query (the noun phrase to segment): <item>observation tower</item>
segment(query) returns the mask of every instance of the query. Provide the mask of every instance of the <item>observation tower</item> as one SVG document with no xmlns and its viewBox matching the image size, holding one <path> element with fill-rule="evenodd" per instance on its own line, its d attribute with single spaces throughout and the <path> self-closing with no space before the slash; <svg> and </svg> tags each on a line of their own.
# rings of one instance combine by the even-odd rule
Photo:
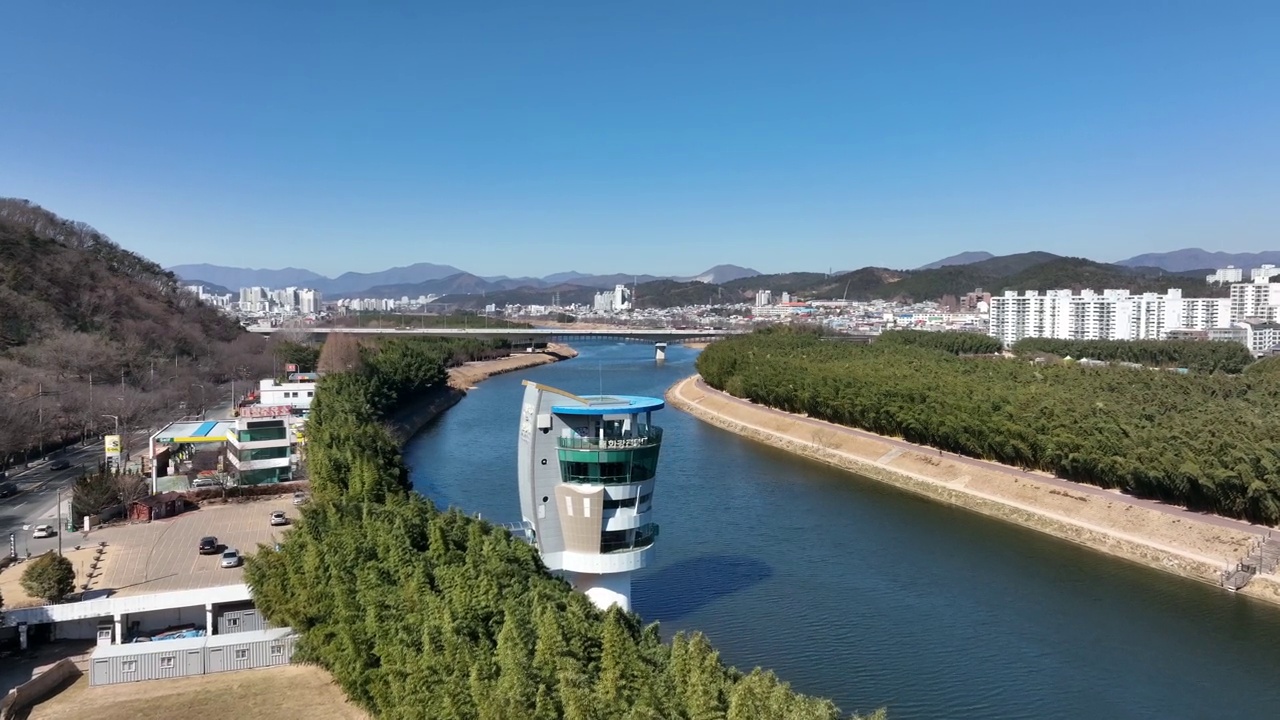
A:
<svg viewBox="0 0 1280 720">
<path fill-rule="evenodd" d="M 602 610 L 614 605 L 631 610 L 631 573 L 650 564 L 659 526 L 653 522 L 652 501 L 662 430 L 651 423 L 652 412 L 664 408 L 663 399 L 637 396 L 580 396 L 526 380 L 518 442 L 518 478 L 521 509 L 526 533 L 539 550 L 546 566 L 566 579 Z"/>
</svg>

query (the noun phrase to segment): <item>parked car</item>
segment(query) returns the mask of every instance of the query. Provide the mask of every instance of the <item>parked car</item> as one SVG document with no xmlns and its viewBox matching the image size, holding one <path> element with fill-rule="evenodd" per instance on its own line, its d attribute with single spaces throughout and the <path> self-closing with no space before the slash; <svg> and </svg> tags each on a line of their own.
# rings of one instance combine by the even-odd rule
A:
<svg viewBox="0 0 1280 720">
<path fill-rule="evenodd" d="M 71 464 L 69 460 L 65 458 L 55 458 L 50 464 L 49 468 L 55 471 L 69 468 Z"/>
<path fill-rule="evenodd" d="M 275 526 L 280 526 L 287 525 L 289 521 L 284 511 L 273 511 L 270 516 L 270 525 Z"/>
<path fill-rule="evenodd" d="M 293 493 L 293 497 L 292 499 L 293 505 L 298 506 L 305 504 L 308 499 L 306 492 L 298 491 Z"/>
<path fill-rule="evenodd" d="M 217 538 L 213 536 L 202 537 L 199 542 L 198 549 L 199 554 L 204 555 L 214 554 L 218 552 L 220 546 Z"/>
<path fill-rule="evenodd" d="M 220 564 L 222 568 L 234 568 L 239 566 L 243 560 L 237 549 L 228 549 L 222 553 Z"/>
<path fill-rule="evenodd" d="M 56 530 L 51 525 L 37 525 L 33 533 L 33 538 L 50 538 L 56 536 Z"/>
</svg>

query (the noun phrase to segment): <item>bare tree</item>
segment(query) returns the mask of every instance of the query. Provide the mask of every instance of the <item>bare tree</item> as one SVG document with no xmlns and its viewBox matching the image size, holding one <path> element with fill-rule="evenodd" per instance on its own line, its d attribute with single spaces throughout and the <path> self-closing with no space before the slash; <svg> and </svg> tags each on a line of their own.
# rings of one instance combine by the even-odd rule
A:
<svg viewBox="0 0 1280 720">
<path fill-rule="evenodd" d="M 330 333 L 321 351 L 318 363 L 318 370 L 322 373 L 333 373 L 349 371 L 358 367 L 361 361 L 360 344 L 357 338 L 349 333 Z"/>
</svg>

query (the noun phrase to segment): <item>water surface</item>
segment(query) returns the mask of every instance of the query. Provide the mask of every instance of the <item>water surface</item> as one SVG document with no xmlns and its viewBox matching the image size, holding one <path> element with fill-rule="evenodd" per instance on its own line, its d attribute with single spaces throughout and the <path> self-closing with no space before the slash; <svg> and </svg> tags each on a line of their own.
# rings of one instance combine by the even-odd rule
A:
<svg viewBox="0 0 1280 720">
<path fill-rule="evenodd" d="M 666 429 L 654 502 L 661 533 L 655 565 L 634 576 L 634 609 L 665 630 L 697 629 L 707 633 L 731 665 L 771 667 L 801 691 L 832 697 L 848 712 L 888 705 L 894 720 L 921 718 L 1280 718 L 1280 609 L 1101 554 L 1012 525 L 947 506 L 737 437 L 668 407 L 654 417 Z M 406 451 L 416 488 L 442 505 L 455 505 L 499 522 L 519 520 L 515 457 L 522 379 L 532 379 L 578 393 L 609 392 L 660 396 L 673 382 L 694 372 L 695 352 L 674 345 L 660 367 L 647 344 L 577 344 L 579 359 L 488 379 L 412 441 Z M 492 445 L 491 454 L 476 454 L 475 443 Z"/>
</svg>

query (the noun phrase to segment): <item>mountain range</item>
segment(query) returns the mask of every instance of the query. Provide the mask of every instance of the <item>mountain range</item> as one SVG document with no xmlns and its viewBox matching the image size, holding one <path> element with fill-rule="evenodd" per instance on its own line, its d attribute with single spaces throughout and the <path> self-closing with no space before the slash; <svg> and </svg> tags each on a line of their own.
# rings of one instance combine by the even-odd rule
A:
<svg viewBox="0 0 1280 720">
<path fill-rule="evenodd" d="M 1131 267 L 1155 267 L 1170 271 L 1179 272 L 1204 269 L 1209 270 L 1225 268 L 1229 265 L 1238 268 L 1251 269 L 1265 264 L 1280 265 L 1280 251 L 1267 251 L 1255 253 L 1238 253 L 1212 252 L 1197 248 L 1190 248 L 1170 252 L 1145 254 L 1119 261 L 1115 264 Z"/>
<path fill-rule="evenodd" d="M 571 271 L 539 277 L 478 276 L 449 265 L 418 263 L 371 273 L 348 272 L 332 279 L 306 269 L 286 268 L 277 270 L 240 268 L 205 264 L 177 265 L 167 269 L 188 283 L 205 285 L 212 293 L 218 288 L 264 287 L 279 288 L 294 286 L 318 289 L 328 298 L 355 297 L 390 298 L 437 294 L 481 294 L 521 288 L 544 289 L 566 286 L 573 288 L 611 289 L 619 284 L 631 285 L 667 279 L 683 282 L 721 283 L 761 274 L 757 270 L 731 265 L 717 265 L 695 276 L 685 277 L 666 277 L 624 274 L 594 275 Z"/>
<path fill-rule="evenodd" d="M 537 277 L 480 276 L 449 265 L 421 263 L 370 273 L 345 273 L 332 279 L 302 268 L 263 270 L 202 264 L 176 266 L 168 269 L 189 283 L 203 284 L 212 292 L 258 285 L 269 287 L 305 286 L 320 290 L 329 299 L 348 297 L 392 298 L 440 295 L 445 303 L 464 307 L 480 307 L 489 303 L 547 304 L 557 297 L 564 303 L 590 303 L 595 292 L 622 284 L 636 288 L 640 302 L 703 303 L 713 300 L 751 300 L 756 290 L 787 291 L 799 295 L 862 299 L 892 297 L 929 300 L 982 287 L 989 291 L 1086 287 L 1149 290 L 1183 287 L 1190 292 L 1203 292 L 1203 274 L 1228 265 L 1249 268 L 1266 263 L 1280 264 L 1280 252 L 1244 253 L 1209 252 L 1194 248 L 1164 253 L 1143 254 L 1111 264 L 1038 252 L 998 256 L 986 251 L 967 251 L 938 260 L 909 271 L 872 268 L 836 273 L 789 273 L 769 275 L 737 265 L 717 265 L 695 276 L 599 275 L 568 271 Z"/>
<path fill-rule="evenodd" d="M 717 303 L 721 304 L 752 303 L 758 290 L 770 290 L 776 299 L 784 291 L 799 299 L 822 299 L 928 301 L 961 296 L 980 287 L 987 292 L 1058 289 L 1126 289 L 1136 292 L 1162 292 L 1171 288 L 1182 288 L 1187 296 L 1223 296 L 1229 288 L 1205 284 L 1205 269 L 1176 273 L 1153 267 L 1131 267 L 1039 252 L 1028 252 L 921 270 L 896 270 L 874 266 L 837 274 L 805 272 L 748 276 L 721 283 L 660 279 L 636 284 L 634 302 L 638 308 L 658 308 Z M 449 294 L 434 301 L 441 310 L 482 308 L 486 305 L 548 305 L 558 298 L 561 304 L 591 304 L 595 289 L 568 284 L 544 288 L 527 287 L 479 294 Z"/>
</svg>

